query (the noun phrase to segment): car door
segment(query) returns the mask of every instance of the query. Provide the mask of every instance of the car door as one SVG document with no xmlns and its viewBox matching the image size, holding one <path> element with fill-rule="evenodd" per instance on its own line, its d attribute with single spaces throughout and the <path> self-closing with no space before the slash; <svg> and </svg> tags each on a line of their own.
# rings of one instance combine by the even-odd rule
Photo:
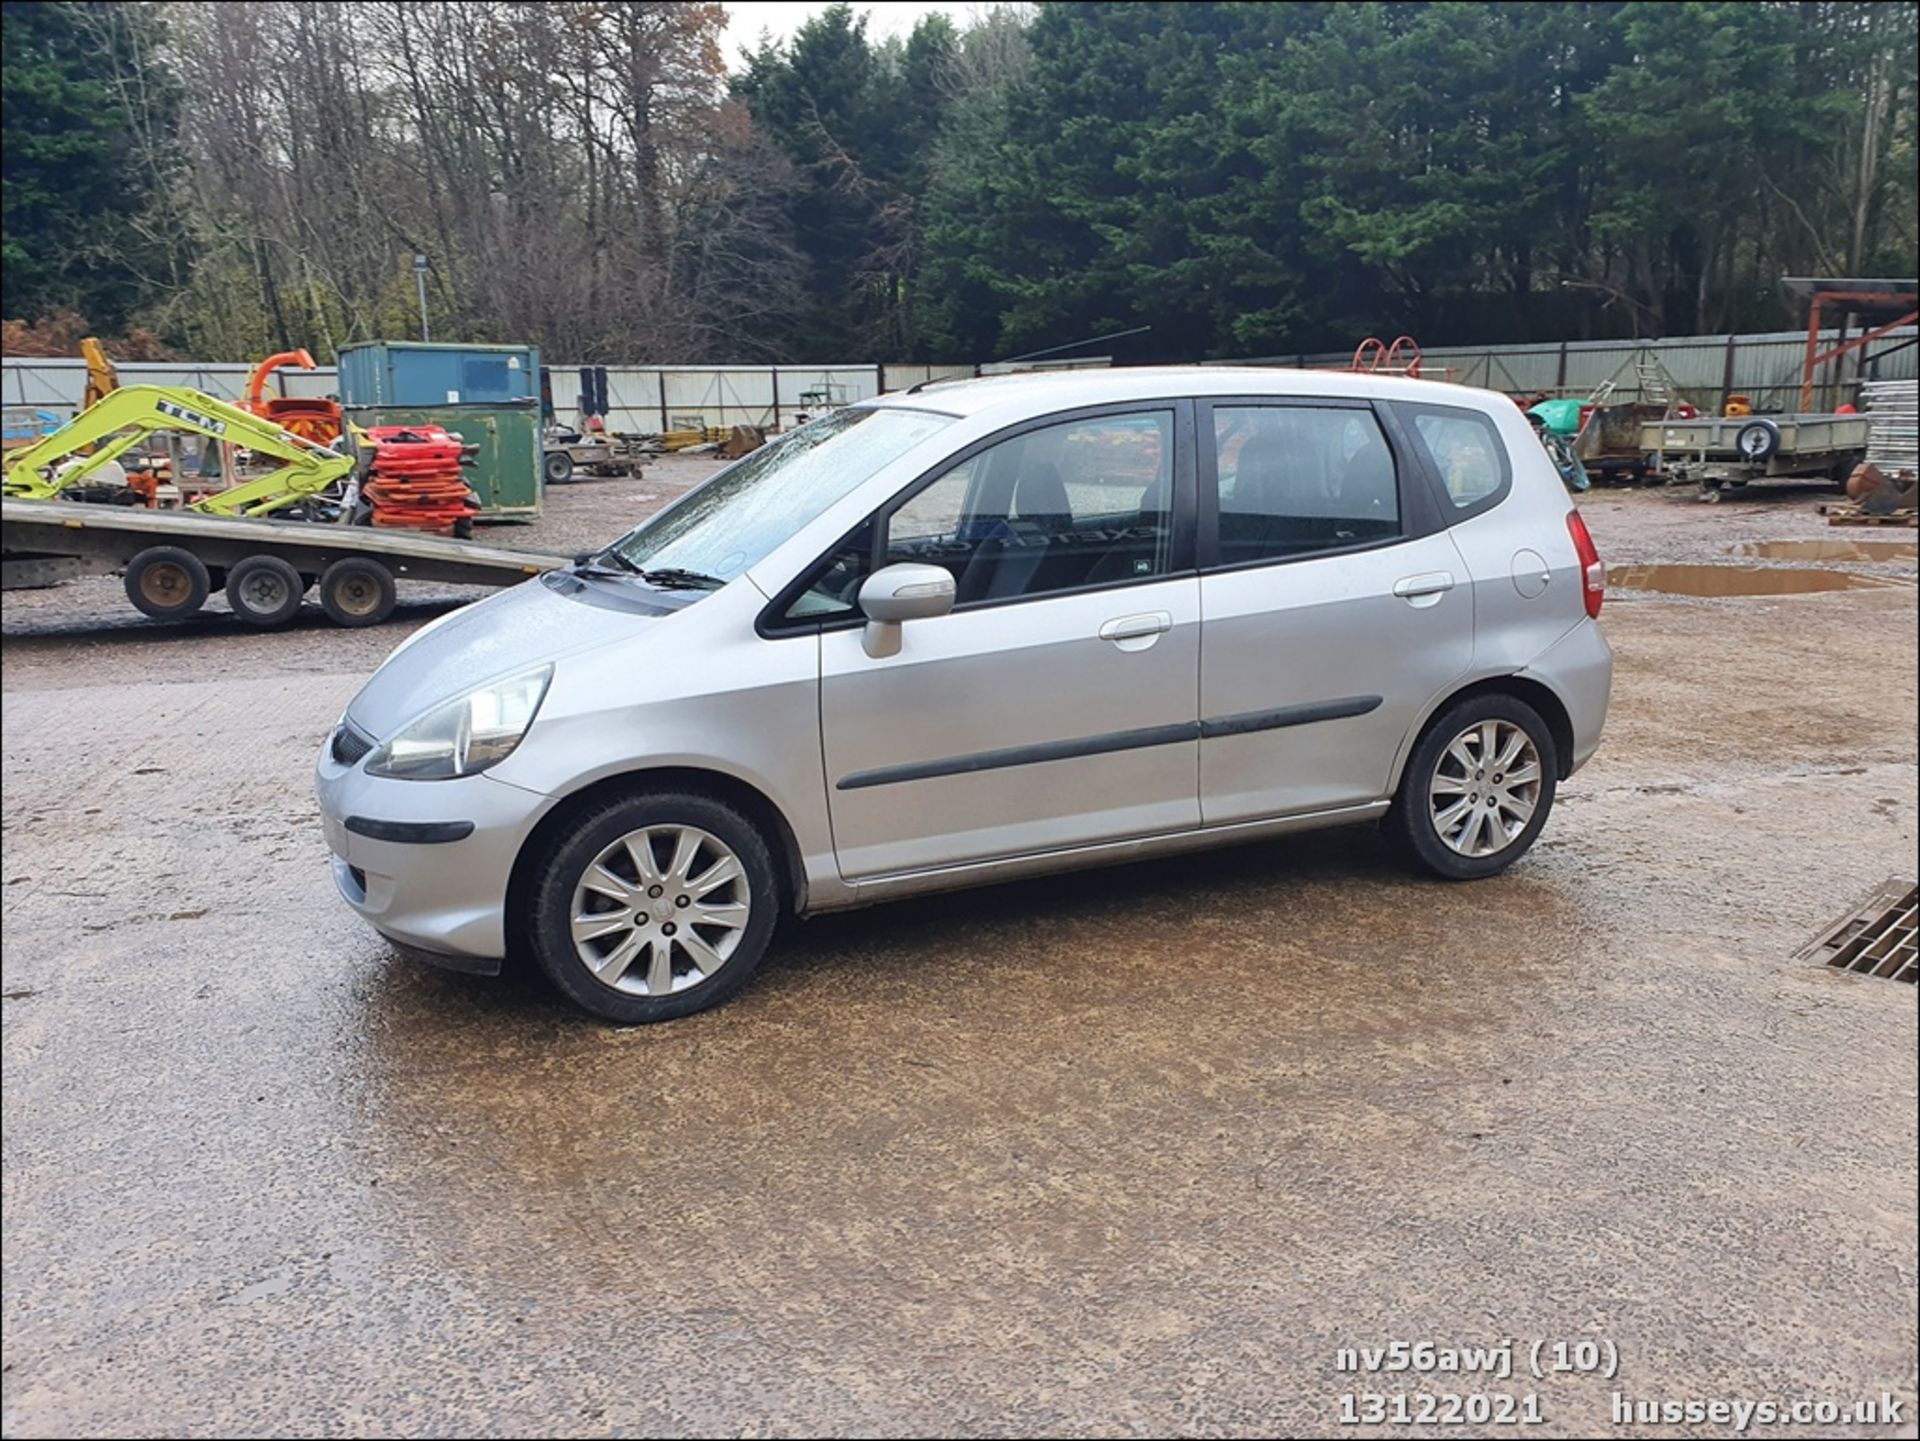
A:
<svg viewBox="0 0 1920 1441">
<path fill-rule="evenodd" d="M 822 747 L 835 849 L 843 876 L 854 879 L 950 866 L 1197 826 L 1199 583 L 1192 567 L 1192 406 L 1171 401 L 1052 418 L 997 435 L 907 491 L 854 544 L 872 546 L 872 565 L 921 560 L 952 571 L 958 598 L 949 615 L 904 623 L 898 654 L 876 659 L 865 652 L 858 618 L 821 628 Z"/>
<path fill-rule="evenodd" d="M 1363 805 L 1386 797 L 1397 750 L 1428 704 L 1471 664 L 1474 609 L 1469 576 L 1394 417 L 1363 402 L 1218 399 L 1199 408 L 1199 550 L 1201 562 L 1201 807 L 1206 825 Z"/>
</svg>

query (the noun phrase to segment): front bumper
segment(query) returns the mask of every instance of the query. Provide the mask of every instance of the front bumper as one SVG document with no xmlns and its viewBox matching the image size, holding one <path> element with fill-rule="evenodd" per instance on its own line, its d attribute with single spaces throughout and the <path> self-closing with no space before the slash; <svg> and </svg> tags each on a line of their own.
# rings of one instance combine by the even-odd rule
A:
<svg viewBox="0 0 1920 1441">
<path fill-rule="evenodd" d="M 370 776 L 361 767 L 337 762 L 324 748 L 316 769 L 316 790 L 337 886 L 346 902 L 392 942 L 445 959 L 463 969 L 494 969 L 505 954 L 505 898 L 513 866 L 529 834 L 554 803 L 553 799 L 482 775 L 447 781 L 402 781 Z"/>
</svg>

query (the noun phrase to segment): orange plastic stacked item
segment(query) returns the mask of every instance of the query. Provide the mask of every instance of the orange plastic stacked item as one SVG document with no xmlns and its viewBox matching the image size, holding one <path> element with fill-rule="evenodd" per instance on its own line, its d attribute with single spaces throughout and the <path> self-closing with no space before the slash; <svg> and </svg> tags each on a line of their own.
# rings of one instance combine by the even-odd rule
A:
<svg viewBox="0 0 1920 1441">
<path fill-rule="evenodd" d="M 372 507 L 372 522 L 377 526 L 406 528 L 444 534 L 451 533 L 458 522 L 476 515 L 480 504 L 461 474 L 462 444 L 440 426 L 374 426 L 366 431 L 375 448 L 369 479 L 362 492 Z"/>
</svg>

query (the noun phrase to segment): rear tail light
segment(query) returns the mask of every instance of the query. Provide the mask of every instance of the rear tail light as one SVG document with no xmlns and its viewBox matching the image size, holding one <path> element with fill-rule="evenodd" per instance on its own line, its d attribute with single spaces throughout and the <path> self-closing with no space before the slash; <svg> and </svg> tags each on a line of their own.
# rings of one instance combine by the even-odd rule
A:
<svg viewBox="0 0 1920 1441">
<path fill-rule="evenodd" d="M 1586 612 L 1590 618 L 1598 618 L 1605 597 L 1606 569 L 1580 513 L 1576 508 L 1567 514 L 1567 526 L 1575 546 L 1582 577 L 1583 596 Z"/>
</svg>

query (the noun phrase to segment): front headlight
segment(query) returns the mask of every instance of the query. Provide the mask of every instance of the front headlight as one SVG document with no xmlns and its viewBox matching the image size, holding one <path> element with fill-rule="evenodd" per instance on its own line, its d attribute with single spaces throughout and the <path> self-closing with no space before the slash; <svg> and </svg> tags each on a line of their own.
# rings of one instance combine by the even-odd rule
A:
<svg viewBox="0 0 1920 1441">
<path fill-rule="evenodd" d="M 367 773 L 396 779 L 433 780 L 456 778 L 477 774 L 506 758 L 519 743 L 538 711 L 554 669 L 549 665 L 481 688 L 434 709 L 377 747 L 366 763 Z"/>
</svg>

